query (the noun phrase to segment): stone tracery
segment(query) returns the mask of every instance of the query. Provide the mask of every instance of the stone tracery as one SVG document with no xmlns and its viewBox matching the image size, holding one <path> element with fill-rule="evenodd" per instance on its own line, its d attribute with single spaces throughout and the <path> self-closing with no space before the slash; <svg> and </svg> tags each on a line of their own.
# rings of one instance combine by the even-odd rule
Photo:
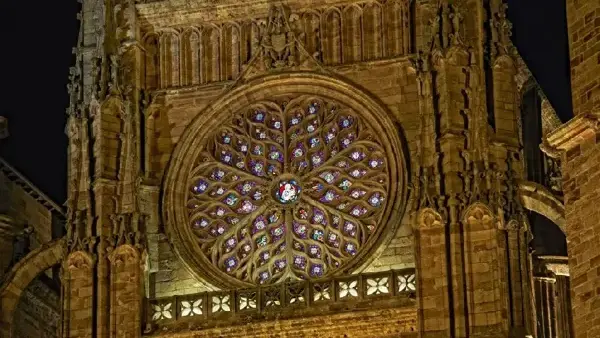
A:
<svg viewBox="0 0 600 338">
<path fill-rule="evenodd" d="M 249 283 L 271 283 L 287 279 L 305 279 L 321 277 L 347 265 L 359 251 L 368 249 L 376 239 L 375 233 L 383 218 L 390 181 L 384 147 L 377 135 L 357 113 L 337 102 L 313 96 L 298 96 L 259 102 L 235 114 L 206 140 L 195 167 L 189 177 L 188 208 L 188 220 L 203 254 L 214 266 L 238 280 Z"/>
</svg>

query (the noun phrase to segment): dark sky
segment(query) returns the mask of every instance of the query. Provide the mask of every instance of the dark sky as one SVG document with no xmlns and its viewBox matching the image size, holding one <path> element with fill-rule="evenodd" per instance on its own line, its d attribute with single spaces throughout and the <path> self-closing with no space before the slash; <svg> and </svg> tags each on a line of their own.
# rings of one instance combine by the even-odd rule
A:
<svg viewBox="0 0 600 338">
<path fill-rule="evenodd" d="M 79 6 L 76 0 L 49 1 L 45 0 L 9 1 L 0 2 L 0 23 L 3 34 L 0 50 L 2 72 L 0 76 L 1 96 L 0 115 L 8 116 L 11 135 L 7 140 L 0 141 L 0 154 L 54 200 L 60 204 L 66 199 L 66 137 L 64 133 L 65 110 L 68 105 L 68 97 L 66 89 L 68 70 L 73 61 L 71 50 L 75 45 L 78 29 L 76 16 Z M 568 55 L 565 22 L 565 0 L 509 0 L 509 17 L 513 24 L 513 38 L 522 55 L 562 119 L 566 121 L 571 113 L 571 102 L 568 66 Z"/>
</svg>

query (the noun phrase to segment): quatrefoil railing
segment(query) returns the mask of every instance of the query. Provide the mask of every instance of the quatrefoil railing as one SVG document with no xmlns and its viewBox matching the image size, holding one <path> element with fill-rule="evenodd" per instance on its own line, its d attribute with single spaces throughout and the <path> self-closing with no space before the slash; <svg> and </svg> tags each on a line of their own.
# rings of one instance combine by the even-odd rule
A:
<svg viewBox="0 0 600 338">
<path fill-rule="evenodd" d="M 298 281 L 246 289 L 202 293 L 147 300 L 148 324 L 155 327 L 167 326 L 181 322 L 193 322 L 197 327 L 204 328 L 212 327 L 224 322 L 234 322 L 238 319 L 248 320 L 285 317 L 286 312 L 302 313 L 299 309 L 304 308 L 305 312 L 316 310 L 321 314 L 329 312 L 350 311 L 354 309 L 364 309 L 366 304 L 373 307 L 380 306 L 399 306 L 414 297 L 416 291 L 415 270 L 411 269 L 393 270 L 383 272 L 353 275 L 330 279 L 310 281 Z"/>
</svg>

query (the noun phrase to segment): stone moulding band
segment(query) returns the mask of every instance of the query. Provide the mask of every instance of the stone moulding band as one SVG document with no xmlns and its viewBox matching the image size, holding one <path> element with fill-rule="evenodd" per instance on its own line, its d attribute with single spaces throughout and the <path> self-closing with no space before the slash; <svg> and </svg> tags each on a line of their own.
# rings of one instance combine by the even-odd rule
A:
<svg viewBox="0 0 600 338">
<path fill-rule="evenodd" d="M 376 136 L 380 139 L 387 160 L 390 179 L 388 199 L 383 216 L 369 247 L 357 253 L 348 265 L 343 265 L 338 274 L 345 274 L 375 258 L 393 234 L 400 220 L 395 218 L 404 214 L 407 190 L 406 161 L 397 127 L 391 119 L 391 115 L 383 105 L 361 90 L 342 80 L 317 73 L 307 72 L 290 72 L 272 74 L 250 80 L 220 97 L 201 112 L 197 116 L 188 126 L 177 145 L 170 161 L 163 187 L 164 191 L 162 203 L 163 217 L 169 239 L 172 243 L 176 252 L 193 274 L 201 280 L 207 279 L 217 287 L 248 287 L 254 284 L 241 282 L 217 269 L 201 254 L 190 229 L 186 212 L 186 193 L 189 189 L 188 184 L 189 174 L 197 160 L 209 134 L 240 111 L 250 107 L 258 101 L 280 96 L 299 95 L 315 96 L 342 103 L 361 117 Z"/>
</svg>

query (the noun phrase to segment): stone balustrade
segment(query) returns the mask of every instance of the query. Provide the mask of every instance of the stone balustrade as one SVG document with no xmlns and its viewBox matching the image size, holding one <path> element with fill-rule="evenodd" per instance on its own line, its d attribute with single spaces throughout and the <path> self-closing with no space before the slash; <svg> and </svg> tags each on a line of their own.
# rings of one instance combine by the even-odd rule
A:
<svg viewBox="0 0 600 338">
<path fill-rule="evenodd" d="M 414 268 L 376 273 L 361 274 L 322 280 L 291 282 L 240 290 L 209 292 L 157 299 L 148 299 L 146 306 L 148 311 L 147 322 L 148 331 L 165 331 L 183 325 L 187 328 L 193 327 L 203 329 L 229 324 L 256 321 L 266 319 L 281 319 L 314 315 L 324 315 L 348 311 L 405 307 L 414 306 L 414 296 L 416 289 Z"/>
</svg>

